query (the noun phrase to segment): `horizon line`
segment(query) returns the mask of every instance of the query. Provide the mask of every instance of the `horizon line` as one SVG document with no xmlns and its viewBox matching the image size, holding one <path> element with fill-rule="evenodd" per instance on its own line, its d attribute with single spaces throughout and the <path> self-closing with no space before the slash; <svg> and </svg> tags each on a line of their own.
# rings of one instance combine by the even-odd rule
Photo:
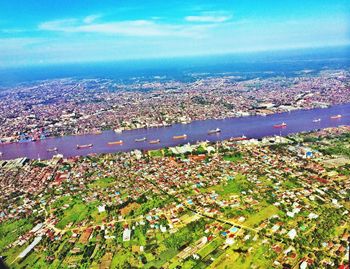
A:
<svg viewBox="0 0 350 269">
<path fill-rule="evenodd" d="M 336 45 L 320 46 L 288 48 L 276 48 L 270 49 L 252 50 L 238 51 L 234 52 L 212 53 L 205 54 L 205 53 L 186 55 L 167 56 L 153 57 L 130 58 L 120 59 L 110 59 L 90 60 L 74 61 L 56 62 L 37 63 L 15 64 L 0 65 L 0 70 L 13 69 L 17 69 L 43 67 L 70 65 L 92 64 L 115 63 L 140 62 L 147 61 L 157 61 L 178 60 L 208 58 L 214 57 L 233 56 L 237 56 L 260 55 L 267 54 L 276 52 L 277 53 L 309 51 L 336 50 L 345 50 L 349 49 L 349 55 L 350 53 L 350 43 L 346 43 L 348 44 Z"/>
</svg>

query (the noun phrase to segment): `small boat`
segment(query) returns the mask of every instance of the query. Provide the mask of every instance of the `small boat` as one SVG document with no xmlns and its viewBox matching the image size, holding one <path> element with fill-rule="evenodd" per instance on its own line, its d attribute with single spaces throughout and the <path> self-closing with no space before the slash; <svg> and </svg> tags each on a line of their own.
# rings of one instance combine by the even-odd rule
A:
<svg viewBox="0 0 350 269">
<path fill-rule="evenodd" d="M 314 119 L 312 122 L 316 123 L 321 121 L 321 119 L 319 117 L 318 119 Z"/>
<path fill-rule="evenodd" d="M 186 136 L 188 135 L 185 134 L 181 135 L 173 136 L 173 139 L 176 139 L 174 140 L 179 139 L 185 139 L 188 137 Z"/>
<path fill-rule="evenodd" d="M 287 127 L 287 124 L 284 122 L 280 123 L 282 124 L 277 124 L 272 127 L 276 128 L 283 128 Z"/>
<path fill-rule="evenodd" d="M 209 136 L 211 134 L 221 133 L 220 132 L 222 131 L 218 128 L 211 130 L 208 131 Z"/>
<path fill-rule="evenodd" d="M 58 150 L 57 147 L 53 147 L 55 148 L 48 148 L 47 151 L 50 152 L 56 152 Z"/>
<path fill-rule="evenodd" d="M 119 145 L 123 144 L 123 140 L 120 140 L 118 141 L 109 142 L 106 144 L 111 145 Z"/>
<path fill-rule="evenodd" d="M 338 114 L 338 115 L 331 116 L 330 118 L 333 119 L 338 119 L 342 118 L 342 115 Z"/>
<path fill-rule="evenodd" d="M 93 147 L 93 144 L 87 144 L 85 145 L 77 145 L 76 148 L 79 149 L 89 148 Z"/>
<path fill-rule="evenodd" d="M 0 151 L 0 158 L 3 154 L 2 151 L 1 153 Z"/>
<path fill-rule="evenodd" d="M 113 132 L 118 133 L 122 133 L 123 131 L 123 129 L 119 128 L 113 130 L 115 131 Z"/>
<path fill-rule="evenodd" d="M 248 138 L 244 135 L 243 135 L 239 137 L 234 137 L 230 138 L 230 141 L 239 141 L 248 140 Z"/>
<path fill-rule="evenodd" d="M 144 138 L 135 139 L 135 142 L 143 142 L 147 140 L 147 138 L 146 137 L 142 137 Z"/>
<path fill-rule="evenodd" d="M 160 143 L 160 139 L 155 139 L 157 140 L 152 140 L 148 143 L 151 144 L 156 144 Z"/>
</svg>

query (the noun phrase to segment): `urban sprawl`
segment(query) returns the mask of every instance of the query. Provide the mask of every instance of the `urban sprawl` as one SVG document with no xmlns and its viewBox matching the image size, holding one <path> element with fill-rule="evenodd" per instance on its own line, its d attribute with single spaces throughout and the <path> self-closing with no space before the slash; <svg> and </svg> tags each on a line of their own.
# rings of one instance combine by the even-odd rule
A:
<svg viewBox="0 0 350 269">
<path fill-rule="evenodd" d="M 350 103 L 349 71 L 345 70 L 324 71 L 310 74 L 311 70 L 306 70 L 291 77 L 277 77 L 273 76 L 265 78 L 244 79 L 240 76 L 224 75 L 213 77 L 196 77 L 190 82 L 183 82 L 158 78 L 146 79 L 136 78 L 126 83 L 103 79 L 78 80 L 74 79 L 62 79 L 52 80 L 14 87 L 0 91 L 0 141 L 4 143 L 19 141 L 38 140 L 50 136 L 54 136 L 90 134 L 98 134 L 102 131 L 112 129 L 119 131 L 130 129 L 166 126 L 176 123 L 187 123 L 194 120 L 215 119 L 256 115 L 264 115 L 300 109 L 310 109 L 344 103 Z"/>
<path fill-rule="evenodd" d="M 0 212 L 0 251 L 5 261 L 12 268 L 257 268 L 337 268 L 348 263 L 349 248 L 350 164 L 350 127 L 343 126 L 312 133 L 295 135 L 288 137 L 271 137 L 260 140 L 224 141 L 213 144 L 203 143 L 143 152 L 136 150 L 131 152 L 64 159 L 59 155 L 48 161 L 21 159 L 0 162 L 1 207 Z"/>
<path fill-rule="evenodd" d="M 231 139 L 218 142 L 201 142 L 154 150 L 123 152 L 108 154 L 91 154 L 87 156 L 66 158 L 58 154 L 48 161 L 26 159 L 0 160 L 0 258 L 11 268 L 243 268 L 345 268 L 349 264 L 350 166 L 350 126 L 343 125 L 284 137 L 278 136 L 261 138 Z M 233 76 L 207 77 L 188 82 L 155 79 L 151 82 L 134 80 L 128 84 L 109 80 L 90 80 L 60 79 L 19 86 L 0 92 L 0 131 L 2 143 L 40 139 L 44 137 L 74 134 L 97 133 L 107 129 L 121 130 L 166 125 L 200 119 L 233 117 L 258 114 L 263 115 L 298 109 L 309 109 L 350 102 L 349 71 L 336 70 L 310 74 L 305 71 L 294 77 L 273 77 L 243 80 Z"/>
</svg>

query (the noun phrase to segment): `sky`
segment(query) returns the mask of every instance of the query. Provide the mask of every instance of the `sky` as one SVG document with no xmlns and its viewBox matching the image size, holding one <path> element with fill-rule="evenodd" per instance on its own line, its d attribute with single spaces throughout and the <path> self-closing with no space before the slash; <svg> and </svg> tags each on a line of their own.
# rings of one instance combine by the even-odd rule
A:
<svg viewBox="0 0 350 269">
<path fill-rule="evenodd" d="M 350 0 L 230 0 L 226 1 L 186 0 L 177 1 L 171 0 L 118 0 L 0 0 L 0 67 L 48 64 L 76 63 L 135 59 L 162 58 L 249 52 L 350 45 Z"/>
</svg>

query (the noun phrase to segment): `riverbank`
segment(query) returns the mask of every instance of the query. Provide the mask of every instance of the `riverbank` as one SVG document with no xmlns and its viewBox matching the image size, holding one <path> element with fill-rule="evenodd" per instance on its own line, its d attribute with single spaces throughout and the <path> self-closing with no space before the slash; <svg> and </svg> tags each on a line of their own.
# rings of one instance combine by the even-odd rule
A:
<svg viewBox="0 0 350 269">
<path fill-rule="evenodd" d="M 350 104 L 345 104 L 322 109 L 302 110 L 282 113 L 265 116 L 253 116 L 237 118 L 229 118 L 221 120 L 212 120 L 194 121 L 188 124 L 175 124 L 169 127 L 131 130 L 116 134 L 113 130 L 105 131 L 98 135 L 93 135 L 67 136 L 47 139 L 42 141 L 19 143 L 0 145 L 1 159 L 12 159 L 20 157 L 27 157 L 33 159 L 51 159 L 54 154 L 61 154 L 65 157 L 84 156 L 94 153 L 109 153 L 121 151 L 130 151 L 135 149 L 144 150 L 150 150 L 207 140 L 212 142 L 229 139 L 233 137 L 240 137 L 244 135 L 249 138 L 259 138 L 276 135 L 283 136 L 294 133 L 350 124 Z M 222 131 L 216 134 L 208 135 L 208 131 L 218 128 Z M 77 149 L 77 145 L 87 145 L 92 143 L 92 146 L 84 149 Z M 274 125 L 282 124 L 284 122 L 288 125 L 283 128 L 274 128 Z M 174 136 L 180 136 L 184 134 L 188 135 L 182 139 L 173 139 Z M 120 141 L 124 143 L 113 145 L 107 144 L 110 142 Z M 151 144 L 148 142 L 160 139 L 159 143 Z M 136 142 L 135 140 L 145 138 L 147 140 L 140 142 Z M 342 115 L 342 117 L 335 119 L 331 118 L 336 115 Z M 56 147 L 58 151 L 47 151 Z"/>
</svg>

